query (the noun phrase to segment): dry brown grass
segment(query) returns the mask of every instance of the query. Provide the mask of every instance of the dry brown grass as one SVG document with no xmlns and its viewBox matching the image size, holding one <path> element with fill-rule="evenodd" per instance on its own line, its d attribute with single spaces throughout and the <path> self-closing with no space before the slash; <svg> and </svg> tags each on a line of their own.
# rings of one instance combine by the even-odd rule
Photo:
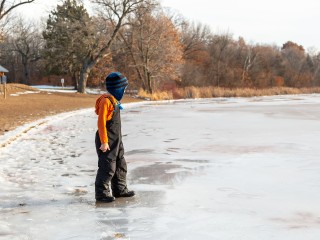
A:
<svg viewBox="0 0 320 240">
<path fill-rule="evenodd" d="M 14 94 L 20 92 L 32 91 L 33 92 L 39 92 L 39 90 L 29 86 L 22 84 L 16 84 L 8 83 L 10 84 L 6 84 L 6 88 L 7 94 Z M 1 85 L 0 90 L 0 94 L 3 94 L 3 91 L 4 85 Z"/>
<path fill-rule="evenodd" d="M 320 93 L 320 88 L 297 88 L 281 87 L 277 87 L 265 89 L 241 88 L 234 89 L 213 87 L 192 87 L 178 88 L 168 92 L 160 92 L 158 91 L 152 94 L 148 93 L 143 90 L 139 90 L 138 95 L 143 98 L 146 98 L 152 100 L 165 100 L 176 99 L 199 98 L 205 98 L 228 97 L 248 97 L 263 96 L 297 94 L 305 94 Z"/>
<path fill-rule="evenodd" d="M 157 91 L 153 93 L 152 94 L 148 93 L 142 89 L 140 89 L 138 93 L 138 96 L 145 99 L 149 99 L 154 101 L 161 100 L 169 100 L 173 99 L 172 92 L 163 92 Z"/>
</svg>

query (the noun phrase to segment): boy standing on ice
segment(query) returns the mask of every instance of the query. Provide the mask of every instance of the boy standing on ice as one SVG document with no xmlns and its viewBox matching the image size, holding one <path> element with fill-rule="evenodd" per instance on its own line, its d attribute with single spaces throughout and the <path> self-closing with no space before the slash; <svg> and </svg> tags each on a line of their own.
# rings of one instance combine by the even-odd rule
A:
<svg viewBox="0 0 320 240">
<path fill-rule="evenodd" d="M 98 169 L 95 182 L 95 197 L 97 201 L 104 202 L 111 202 L 115 200 L 115 198 L 122 197 L 131 197 L 135 195 L 134 191 L 128 191 L 126 182 L 127 166 L 124 156 L 124 149 L 122 141 L 120 110 L 122 108 L 120 102 L 128 85 L 128 81 L 120 72 L 112 72 L 107 77 L 105 81 L 107 91 L 111 94 L 104 94 L 96 100 L 95 111 L 98 116 L 98 130 L 95 139 L 96 149 L 98 156 Z M 109 183 L 111 183 L 112 195 L 110 190 Z"/>
</svg>

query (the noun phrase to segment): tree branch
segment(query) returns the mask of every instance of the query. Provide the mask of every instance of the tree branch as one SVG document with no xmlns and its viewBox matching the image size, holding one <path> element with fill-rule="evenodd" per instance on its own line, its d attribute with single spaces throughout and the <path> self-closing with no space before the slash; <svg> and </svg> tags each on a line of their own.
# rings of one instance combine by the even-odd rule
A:
<svg viewBox="0 0 320 240">
<path fill-rule="evenodd" d="M 11 6 L 6 9 L 5 10 L 5 5 L 7 1 L 8 0 L 2 0 L 0 6 L 0 20 L 10 12 L 14 9 L 24 4 L 31 3 L 35 1 L 36 0 L 31 0 L 19 1 L 17 4 L 15 1 L 11 3 Z"/>
</svg>

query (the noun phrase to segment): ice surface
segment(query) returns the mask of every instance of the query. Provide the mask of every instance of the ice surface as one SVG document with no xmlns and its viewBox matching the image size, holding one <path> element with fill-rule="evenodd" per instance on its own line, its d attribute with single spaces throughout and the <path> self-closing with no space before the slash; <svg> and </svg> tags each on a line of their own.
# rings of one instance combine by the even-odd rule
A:
<svg viewBox="0 0 320 240">
<path fill-rule="evenodd" d="M 12 96 L 16 97 L 21 95 L 30 94 L 35 94 L 40 92 L 30 91 L 25 91 L 23 92 L 17 92 L 13 94 L 10 94 L 10 96 Z"/>
<path fill-rule="evenodd" d="M 42 91 L 49 92 L 47 93 L 54 92 L 70 93 L 74 93 L 78 91 L 74 89 L 74 86 L 66 86 L 64 87 L 60 86 L 42 85 L 35 85 L 31 86 Z M 107 92 L 99 89 L 95 88 L 86 88 L 86 93 L 91 94 L 102 94 Z"/>
<path fill-rule="evenodd" d="M 129 187 L 138 193 L 133 199 L 119 199 L 109 204 L 96 204 L 94 198 L 94 184 L 97 161 L 94 145 L 94 136 L 96 129 L 96 117 L 91 109 L 57 115 L 22 127 L 0 138 L 5 147 L 0 148 L 0 239 L 189 239 L 301 240 L 318 240 L 320 235 L 320 151 L 319 147 L 320 129 L 320 95 L 299 95 L 270 97 L 191 100 L 126 104 L 122 116 L 124 142 L 129 171 L 128 176 Z"/>
</svg>

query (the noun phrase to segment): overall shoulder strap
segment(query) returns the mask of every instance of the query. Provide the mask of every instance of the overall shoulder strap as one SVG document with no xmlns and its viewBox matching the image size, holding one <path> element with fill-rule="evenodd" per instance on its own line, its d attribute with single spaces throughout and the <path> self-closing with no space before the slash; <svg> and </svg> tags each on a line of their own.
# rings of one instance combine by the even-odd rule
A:
<svg viewBox="0 0 320 240">
<path fill-rule="evenodd" d="M 112 98 L 111 96 L 106 96 L 105 98 L 109 99 L 109 100 L 112 104 L 114 107 L 115 109 L 116 104 Z"/>
</svg>

